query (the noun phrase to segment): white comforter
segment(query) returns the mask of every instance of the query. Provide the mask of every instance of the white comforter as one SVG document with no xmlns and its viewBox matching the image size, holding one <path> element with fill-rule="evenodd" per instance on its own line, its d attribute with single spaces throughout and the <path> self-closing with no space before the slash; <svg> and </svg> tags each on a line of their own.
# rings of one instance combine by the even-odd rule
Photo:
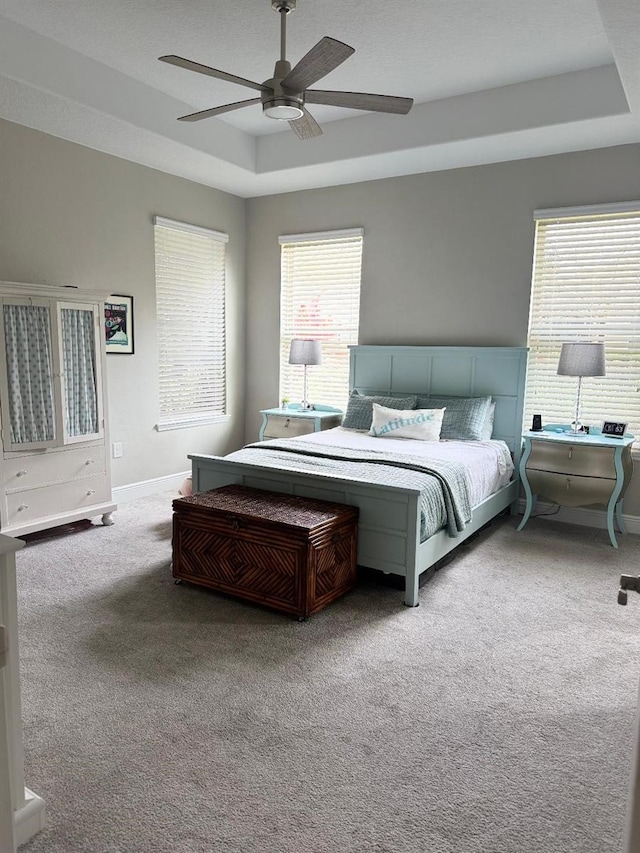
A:
<svg viewBox="0 0 640 853">
<path fill-rule="evenodd" d="M 475 506 L 510 481 L 514 468 L 509 449 L 505 442 L 498 440 L 476 441 L 424 441 L 413 439 L 389 438 L 374 437 L 365 432 L 357 431 L 337 427 L 299 437 L 296 440 L 322 445 L 331 445 L 349 449 L 396 453 L 423 457 L 427 459 L 453 460 L 464 463 L 471 506 Z"/>
</svg>

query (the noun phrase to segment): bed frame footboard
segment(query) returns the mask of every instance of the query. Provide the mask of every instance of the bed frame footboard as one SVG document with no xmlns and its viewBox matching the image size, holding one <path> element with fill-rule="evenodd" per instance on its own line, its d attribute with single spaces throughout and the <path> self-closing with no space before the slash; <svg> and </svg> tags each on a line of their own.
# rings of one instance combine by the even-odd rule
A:
<svg viewBox="0 0 640 853">
<path fill-rule="evenodd" d="M 459 537 L 451 538 L 443 529 L 420 544 L 420 494 L 418 490 L 350 481 L 345 478 L 277 470 L 264 466 L 229 461 L 222 457 L 191 454 L 194 494 L 234 483 L 264 490 L 315 498 L 359 507 L 358 540 L 358 565 L 405 577 L 405 605 L 412 607 L 418 606 L 419 576 L 495 516 L 517 499 L 517 483 L 512 483 L 487 499 L 475 509 L 472 520 Z"/>
</svg>

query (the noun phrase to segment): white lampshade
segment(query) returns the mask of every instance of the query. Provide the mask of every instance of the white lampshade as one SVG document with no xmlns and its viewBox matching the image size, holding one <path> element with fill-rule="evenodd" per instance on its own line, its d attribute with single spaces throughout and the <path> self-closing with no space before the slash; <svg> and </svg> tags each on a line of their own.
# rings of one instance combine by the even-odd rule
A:
<svg viewBox="0 0 640 853">
<path fill-rule="evenodd" d="M 572 342 L 570 343 L 563 343 L 557 370 L 557 374 L 561 375 L 578 377 L 593 376 L 605 376 L 605 353 L 604 344 L 588 342 Z"/>
<path fill-rule="evenodd" d="M 292 339 L 291 344 L 289 358 L 289 364 L 317 365 L 321 364 L 322 360 L 320 341 L 305 339 Z"/>
</svg>

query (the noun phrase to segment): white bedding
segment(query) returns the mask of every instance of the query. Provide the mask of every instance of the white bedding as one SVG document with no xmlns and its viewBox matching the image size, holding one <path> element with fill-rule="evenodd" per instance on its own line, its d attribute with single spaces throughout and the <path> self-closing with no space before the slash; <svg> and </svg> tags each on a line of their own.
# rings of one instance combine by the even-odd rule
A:
<svg viewBox="0 0 640 853">
<path fill-rule="evenodd" d="M 465 471 L 471 505 L 475 506 L 510 481 L 514 468 L 509 449 L 505 442 L 498 440 L 474 441 L 458 441 L 450 440 L 434 442 L 409 439 L 375 437 L 363 432 L 338 427 L 298 437 L 297 440 L 322 445 L 338 446 L 347 449 L 364 450 L 422 456 L 426 459 L 454 460 L 465 463 Z"/>
</svg>

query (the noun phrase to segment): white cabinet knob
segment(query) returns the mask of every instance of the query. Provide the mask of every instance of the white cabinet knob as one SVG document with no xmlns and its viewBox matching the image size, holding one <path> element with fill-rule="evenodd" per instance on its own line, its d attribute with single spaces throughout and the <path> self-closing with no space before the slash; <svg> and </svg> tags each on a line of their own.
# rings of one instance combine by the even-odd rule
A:
<svg viewBox="0 0 640 853">
<path fill-rule="evenodd" d="M 27 470 L 23 469 L 21 470 L 19 470 L 16 475 L 18 477 L 23 476 L 27 474 Z"/>
<path fill-rule="evenodd" d="M 86 494 L 88 495 L 86 496 L 90 496 L 94 494 L 95 494 L 95 490 L 91 489 L 89 489 Z"/>
<path fill-rule="evenodd" d="M 85 465 L 89 465 L 94 464 L 95 460 L 91 458 L 86 460 Z"/>
<path fill-rule="evenodd" d="M 28 509 L 28 504 L 23 504 L 18 507 L 18 511 L 22 511 Z"/>
</svg>

